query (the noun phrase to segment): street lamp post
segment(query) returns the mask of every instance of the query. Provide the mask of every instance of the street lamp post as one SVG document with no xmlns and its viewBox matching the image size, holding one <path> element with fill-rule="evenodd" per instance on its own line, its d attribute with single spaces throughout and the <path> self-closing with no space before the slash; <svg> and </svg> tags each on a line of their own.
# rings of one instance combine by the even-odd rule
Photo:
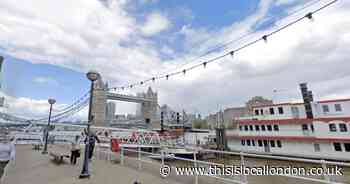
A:
<svg viewBox="0 0 350 184">
<path fill-rule="evenodd" d="M 48 99 L 48 102 L 50 105 L 49 115 L 48 122 L 45 133 L 45 141 L 44 148 L 42 152 L 42 154 L 46 154 L 48 153 L 47 149 L 47 145 L 49 133 L 50 122 L 51 120 L 52 107 L 53 105 L 56 101 L 55 99 Z"/>
<path fill-rule="evenodd" d="M 93 95 L 94 85 L 94 80 L 95 82 L 98 78 L 98 74 L 99 75 L 96 71 L 89 71 L 86 75 L 89 80 L 91 81 L 90 92 L 89 108 L 88 119 L 86 137 L 85 147 L 84 160 L 83 167 L 80 175 L 79 178 L 88 178 L 90 177 L 89 168 L 89 160 L 88 156 L 90 147 L 89 143 L 90 129 L 90 125 L 93 119 L 92 112 Z"/>
</svg>

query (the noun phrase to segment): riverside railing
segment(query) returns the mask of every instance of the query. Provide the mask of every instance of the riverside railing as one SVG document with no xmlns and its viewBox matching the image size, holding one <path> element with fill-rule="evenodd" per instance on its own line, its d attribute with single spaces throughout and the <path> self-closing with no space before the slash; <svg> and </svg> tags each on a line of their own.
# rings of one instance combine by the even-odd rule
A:
<svg viewBox="0 0 350 184">
<path fill-rule="evenodd" d="M 217 166 L 224 167 L 225 164 L 213 162 L 208 161 L 198 160 L 197 150 L 193 149 L 194 151 L 193 155 L 193 159 L 178 157 L 171 155 L 166 155 L 162 149 L 160 153 L 154 153 L 142 151 L 140 146 L 136 149 L 129 149 L 122 147 L 119 153 L 120 164 L 125 166 L 126 158 L 131 159 L 137 161 L 137 167 L 140 171 L 142 168 L 142 163 L 150 164 L 155 165 L 162 167 L 165 165 L 165 159 L 170 158 L 176 160 L 186 161 L 192 164 L 193 167 L 204 166 Z M 278 156 L 266 155 L 255 154 L 242 152 L 238 152 L 224 151 L 204 149 L 200 149 L 201 152 L 205 152 L 209 153 L 239 156 L 240 166 L 247 166 L 247 157 L 252 158 L 272 159 L 290 161 L 294 161 L 308 163 L 319 164 L 325 171 L 328 165 L 350 167 L 350 163 L 321 160 L 298 158 Z M 214 175 L 203 175 L 199 176 L 199 173 L 194 173 L 194 184 L 198 184 L 198 177 L 210 177 L 224 182 L 231 183 L 248 184 L 248 180 L 247 175 L 242 175 L 235 177 L 226 177 Z M 288 177 L 308 181 L 323 183 L 341 184 L 341 182 L 333 181 L 329 175 L 324 174 L 321 178 L 317 178 L 295 175 L 279 175 L 277 176 Z M 104 155 L 102 159 L 111 160 L 116 159 L 116 153 L 109 150 L 102 150 L 98 149 L 97 151 L 98 158 L 99 156 L 101 160 L 101 152 Z M 151 155 L 161 157 L 160 161 L 154 161 L 151 159 L 143 159 L 141 158 L 146 155 L 151 156 Z M 132 153 L 136 153 L 135 157 L 127 156 L 125 153 L 126 151 Z M 169 166 L 174 170 L 175 166 Z"/>
</svg>

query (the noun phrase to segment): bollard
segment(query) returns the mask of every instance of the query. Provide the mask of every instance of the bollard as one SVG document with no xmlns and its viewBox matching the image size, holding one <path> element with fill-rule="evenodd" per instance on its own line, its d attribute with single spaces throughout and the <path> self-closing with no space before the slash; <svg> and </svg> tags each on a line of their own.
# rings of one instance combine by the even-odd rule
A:
<svg viewBox="0 0 350 184">
<path fill-rule="evenodd" d="M 138 147 L 138 168 L 140 171 L 142 166 L 141 163 L 142 165 L 141 160 L 141 147 Z"/>
<path fill-rule="evenodd" d="M 121 165 L 124 165 L 124 147 L 121 147 L 120 154 L 120 161 Z"/>
<path fill-rule="evenodd" d="M 330 179 L 329 175 L 326 174 L 326 172 L 323 172 L 323 176 L 326 181 L 328 181 L 328 183 L 331 183 L 331 179 Z M 326 161 L 325 160 L 321 160 L 321 164 L 324 171 L 327 171 Z"/>
<path fill-rule="evenodd" d="M 242 183 L 246 183 L 247 184 L 248 183 L 247 176 L 243 174 L 245 173 L 241 173 L 241 179 Z M 240 152 L 241 166 L 242 167 L 246 166 L 245 165 L 244 156 L 243 157 L 243 152 Z"/>
</svg>

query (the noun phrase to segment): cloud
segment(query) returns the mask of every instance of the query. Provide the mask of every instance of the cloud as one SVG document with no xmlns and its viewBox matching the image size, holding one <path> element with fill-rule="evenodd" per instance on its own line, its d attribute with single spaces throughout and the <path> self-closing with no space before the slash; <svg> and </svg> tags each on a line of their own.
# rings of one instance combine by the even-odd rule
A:
<svg viewBox="0 0 350 184">
<path fill-rule="evenodd" d="M 180 36 L 184 36 L 184 43 L 177 43 L 183 45 L 186 51 L 182 56 L 164 61 L 160 58 L 165 54 L 177 55 L 176 50 L 164 42 L 160 48 L 150 36 L 166 31 L 171 25 L 168 19 L 171 15 L 164 16 L 158 12 L 154 12 L 148 15 L 145 22 L 140 24 L 127 10 L 128 1 L 112 1 L 106 6 L 95 0 L 86 1 L 82 0 L 72 1 L 66 0 L 50 2 L 35 0 L 25 1 L 21 6 L 10 0 L 0 1 L 0 44 L 6 48 L 6 52 L 16 57 L 25 59 L 34 63 L 48 63 L 66 67 L 80 72 L 84 72 L 92 68 L 98 70 L 111 86 L 118 86 L 131 83 L 138 82 L 157 74 L 190 65 L 186 63 L 205 51 L 227 41 L 233 40 L 248 32 L 254 32 L 243 39 L 230 45 L 227 50 L 239 47 L 243 43 L 259 38 L 265 33 L 273 30 L 291 20 L 304 15 L 308 10 L 301 13 L 275 23 L 267 30 L 255 32 L 255 26 L 269 16 L 269 8 L 279 5 L 272 1 L 261 1 L 256 11 L 247 17 L 230 25 L 212 30 L 205 27 L 195 27 L 190 24 L 183 25 L 181 30 L 174 33 L 174 41 Z M 286 89 L 287 93 L 276 99 L 285 100 L 300 98 L 298 83 L 307 81 L 317 98 L 340 97 L 350 96 L 350 92 L 348 88 L 350 84 L 349 62 L 350 35 L 350 20 L 343 17 L 349 17 L 350 2 L 340 1 L 335 5 L 314 15 L 314 23 L 306 20 L 275 35 L 268 38 L 268 43 L 260 42 L 238 53 L 233 57 L 226 57 L 216 63 L 208 64 L 207 69 L 201 68 L 187 72 L 185 76 L 181 75 L 164 80 L 160 80 L 129 91 L 123 93 L 145 91 L 149 85 L 158 91 L 160 104 L 166 103 L 178 110 L 184 109 L 194 112 L 200 112 L 206 114 L 215 110 L 219 107 L 240 106 L 251 97 L 257 95 L 272 98 L 274 89 Z M 21 99 L 17 106 L 18 113 L 25 108 L 27 103 L 30 110 L 44 112 L 39 108 L 30 106 L 29 103 L 39 104 L 28 99 Z M 200 62 L 223 53 L 221 49 L 198 61 Z M 61 11 L 65 7 L 65 14 Z"/>
<path fill-rule="evenodd" d="M 54 79 L 50 77 L 45 76 L 47 77 L 40 76 L 42 77 L 37 77 L 33 79 L 34 82 L 40 84 L 47 85 L 49 84 L 53 85 L 57 85 L 55 86 L 59 85 L 58 82 Z"/>
<path fill-rule="evenodd" d="M 169 28 L 170 24 L 171 25 L 169 20 L 159 12 L 153 12 L 147 16 L 146 21 L 144 25 L 141 29 L 142 33 L 147 36 L 151 36 L 161 32 Z"/>
<path fill-rule="evenodd" d="M 43 118 L 48 117 L 49 109 L 49 105 L 47 101 L 48 100 L 38 100 L 25 97 L 14 97 L 6 94 L 2 92 L 0 92 L 0 96 L 5 97 L 5 106 L 4 111 L 7 113 L 14 115 L 18 117 L 22 117 L 28 119 L 39 119 Z M 79 119 L 87 119 L 87 113 L 88 111 L 86 107 L 79 112 L 73 116 L 69 118 L 74 120 Z M 60 110 L 68 106 L 68 104 L 56 103 L 53 106 L 53 116 L 61 112 Z"/>
</svg>

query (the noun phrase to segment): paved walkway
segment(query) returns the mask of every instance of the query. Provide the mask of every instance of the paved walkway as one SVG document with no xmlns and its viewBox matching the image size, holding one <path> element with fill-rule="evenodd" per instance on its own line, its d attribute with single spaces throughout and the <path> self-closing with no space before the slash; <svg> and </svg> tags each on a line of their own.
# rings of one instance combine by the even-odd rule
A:
<svg viewBox="0 0 350 184">
<path fill-rule="evenodd" d="M 8 165 L 2 184 L 100 184 L 132 184 L 137 178 L 143 184 L 151 183 L 154 184 L 161 184 L 166 183 L 173 184 L 177 184 L 177 182 L 166 179 L 162 179 L 159 175 L 154 175 L 144 172 L 140 173 L 137 169 L 121 166 L 118 164 L 113 164 L 107 161 L 99 160 L 94 160 L 91 165 L 92 170 L 90 179 L 78 179 L 82 167 L 80 163 L 78 165 L 74 166 L 67 164 L 56 165 L 50 161 L 50 157 L 47 155 L 43 156 L 40 151 L 31 150 L 31 146 L 17 146 L 17 150 L 16 161 L 15 161 Z"/>
<path fill-rule="evenodd" d="M 171 176 L 164 179 L 159 176 L 159 165 L 145 164 L 142 165 L 142 170 L 137 170 L 138 166 L 137 162 L 127 159 L 124 166 L 104 160 L 94 160 L 91 164 L 91 175 L 90 179 L 78 179 L 82 166 L 81 167 L 82 158 L 80 158 L 78 165 L 73 166 L 69 164 L 56 165 L 53 163 L 48 155 L 42 155 L 40 151 L 35 151 L 31 149 L 32 147 L 28 145 L 24 146 L 17 146 L 17 151 L 16 160 L 8 165 L 2 184 L 101 184 L 131 184 L 136 180 L 140 181 L 143 184 L 194 184 L 194 176 L 176 176 L 172 171 Z M 297 183 L 318 184 L 318 182 L 313 182 L 297 179 L 278 176 L 250 176 L 248 179 L 249 184 L 292 184 Z M 199 177 L 199 184 L 223 183 L 222 180 L 218 180 L 214 178 L 204 177 Z M 339 178 L 337 182 L 350 183 L 349 174 L 349 170 L 347 170 L 344 177 Z M 252 160 L 250 164 L 255 165 L 262 164 L 260 159 L 259 163 Z M 58 149 L 57 147 L 54 148 L 50 147 L 49 150 Z M 264 163 L 268 165 L 273 163 Z"/>
</svg>

